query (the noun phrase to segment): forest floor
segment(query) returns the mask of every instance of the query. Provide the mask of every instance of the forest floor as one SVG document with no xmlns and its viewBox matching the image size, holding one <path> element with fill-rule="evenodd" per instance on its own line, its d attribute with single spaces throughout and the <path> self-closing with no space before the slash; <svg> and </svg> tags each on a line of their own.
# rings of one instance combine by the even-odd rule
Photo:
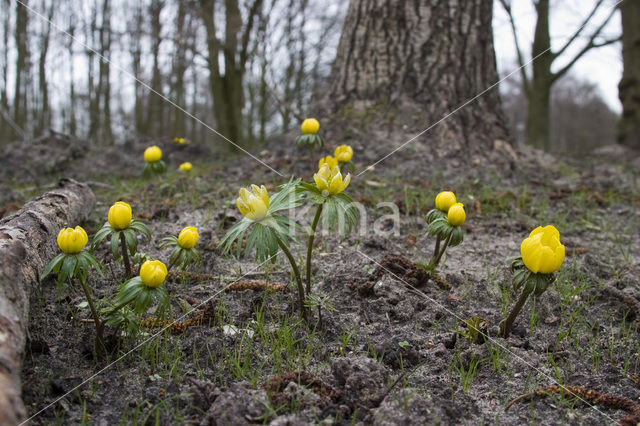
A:
<svg viewBox="0 0 640 426">
<path fill-rule="evenodd" d="M 30 338 L 23 371 L 23 400 L 32 415 L 64 395 L 62 399 L 30 421 L 34 424 L 381 424 L 613 424 L 629 414 L 604 397 L 594 407 L 568 394 L 522 400 L 506 410 L 512 399 L 548 385 L 581 386 L 640 404 L 640 312 L 607 289 L 611 285 L 636 301 L 640 298 L 640 184 L 638 168 L 607 163 L 589 164 L 527 159 L 495 166 L 467 162 L 461 157 L 423 162 L 407 151 L 359 177 L 354 177 L 346 192 L 367 208 L 360 228 L 342 240 L 331 233 L 315 239 L 313 292 L 329 296 L 334 309 L 323 311 L 320 325 L 317 313 L 309 326 L 300 320 L 289 266 L 281 255 L 274 265 L 222 255 L 217 246 L 228 228 L 241 217 L 234 204 L 238 189 L 251 183 L 270 185 L 270 190 L 287 181 L 248 157 L 198 164 L 207 152 L 193 145 L 179 150 L 160 140 L 171 171 L 152 180 L 138 177 L 142 152 L 148 141 L 132 141 L 103 155 L 85 155 L 81 147 L 73 158 L 45 166 L 20 164 L 38 177 L 6 186 L 0 208 L 10 212 L 60 174 L 90 181 L 98 200 L 91 218 L 82 224 L 90 234 L 102 227 L 111 203 L 121 200 L 131 203 L 135 216 L 151 226 L 152 241 L 142 240 L 138 250 L 166 261 L 169 253 L 158 248 L 161 239 L 191 225 L 199 228 L 203 262 L 187 276 L 171 276 L 166 285 L 172 299 L 172 317 L 183 322 L 185 314 L 208 299 L 205 321 L 178 332 L 148 328 L 134 340 L 121 340 L 118 353 L 106 361 L 92 358 L 93 326 L 81 292 L 67 286 L 57 291 L 54 280 L 48 278 L 31 298 Z M 536 225 L 555 224 L 567 249 L 566 260 L 549 290 L 524 306 L 511 337 L 500 339 L 495 331 L 519 295 L 512 289 L 508 259 L 519 255 L 520 243 Z M 435 195 L 442 189 L 453 189 L 467 208 L 464 243 L 448 251 L 437 280 L 430 279 L 413 264 L 428 260 L 435 242 L 425 231 L 424 215 L 432 208 Z M 273 143 L 258 155 L 287 176 L 293 172 L 308 181 L 317 163 Z M 122 281 L 123 269 L 103 246 L 95 255 L 107 266 L 103 276 L 93 276 L 91 281 L 99 297 L 112 297 Z M 286 284 L 272 291 L 224 291 L 220 289 L 237 279 Z M 361 171 L 380 154 L 354 142 L 356 171 Z M 478 316 L 488 337 L 472 344 L 465 321 Z M 181 161 L 192 161 L 195 167 L 189 175 L 174 172 Z M 391 208 L 380 202 L 392 202 L 398 207 L 399 226 L 394 225 Z M 306 210 L 298 218 L 307 224 L 314 211 Z M 295 246 L 301 260 L 305 244 Z"/>
</svg>

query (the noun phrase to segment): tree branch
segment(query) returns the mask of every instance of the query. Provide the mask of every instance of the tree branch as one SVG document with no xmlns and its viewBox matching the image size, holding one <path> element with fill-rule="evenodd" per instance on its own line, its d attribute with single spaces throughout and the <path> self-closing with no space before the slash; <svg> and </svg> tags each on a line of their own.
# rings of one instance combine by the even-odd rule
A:
<svg viewBox="0 0 640 426">
<path fill-rule="evenodd" d="M 505 10 L 509 18 L 510 24 L 512 29 L 515 45 L 517 56 L 518 64 L 520 68 L 520 73 L 522 81 L 523 89 L 527 97 L 529 97 L 530 90 L 530 83 L 527 75 L 522 53 L 519 43 L 515 22 L 511 9 L 511 5 L 505 0 L 499 0 L 502 6 Z"/>
<path fill-rule="evenodd" d="M 240 68 L 244 70 L 248 57 L 248 47 L 251 33 L 255 19 L 262 7 L 263 0 L 255 0 L 250 8 L 246 27 L 242 37 L 241 45 L 240 60 Z"/>
<path fill-rule="evenodd" d="M 558 52 L 553 52 L 552 54 L 555 59 L 557 57 L 563 54 L 569 46 L 578 38 L 588 23 L 593 17 L 597 11 L 604 1 L 605 0 L 598 0 L 594 7 L 575 32 Z"/>
</svg>

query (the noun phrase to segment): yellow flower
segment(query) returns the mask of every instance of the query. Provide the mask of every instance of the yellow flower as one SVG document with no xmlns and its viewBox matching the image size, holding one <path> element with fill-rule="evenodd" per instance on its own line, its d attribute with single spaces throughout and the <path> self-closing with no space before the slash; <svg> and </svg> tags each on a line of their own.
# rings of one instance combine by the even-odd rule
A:
<svg viewBox="0 0 640 426">
<path fill-rule="evenodd" d="M 160 148 L 159 147 L 154 145 L 155 146 L 147 147 L 144 153 L 144 158 L 146 162 L 150 163 L 154 163 L 161 160 L 162 156 L 162 152 Z"/>
<path fill-rule="evenodd" d="M 301 126 L 302 133 L 305 134 L 315 134 L 318 132 L 320 125 L 318 121 L 314 118 L 308 118 L 303 121 L 303 122 Z"/>
<path fill-rule="evenodd" d="M 340 146 L 339 146 L 335 149 L 334 154 L 335 158 L 340 162 L 341 162 L 345 163 L 350 161 L 353 155 L 353 150 L 351 146 L 347 145 L 342 145 Z"/>
<path fill-rule="evenodd" d="M 67 254 L 77 254 L 85 247 L 88 242 L 88 236 L 85 230 L 81 226 L 77 226 L 74 228 L 65 228 L 60 231 L 57 237 L 57 244 L 62 251 Z"/>
<path fill-rule="evenodd" d="M 317 188 L 324 193 L 326 190 L 329 195 L 335 195 L 341 193 L 348 187 L 351 178 L 349 173 L 344 180 L 337 165 L 331 169 L 330 169 L 328 164 L 323 164 L 320 168 L 318 172 L 314 174 L 314 178 Z M 326 196 L 327 194 L 322 194 Z"/>
<path fill-rule="evenodd" d="M 178 240 L 178 244 L 181 248 L 185 249 L 189 249 L 194 248 L 199 238 L 199 236 L 197 228 L 190 226 L 191 227 L 186 227 L 179 233 Z"/>
<path fill-rule="evenodd" d="M 240 212 L 249 219 L 255 221 L 260 221 L 267 215 L 269 204 L 269 196 L 267 190 L 263 184 L 260 188 L 256 185 L 251 185 L 252 192 L 245 188 L 241 188 L 239 192 L 239 196 L 236 200 L 236 204 Z"/>
<path fill-rule="evenodd" d="M 331 169 L 332 169 L 338 165 L 338 160 L 333 157 L 330 155 L 321 158 L 318 164 L 318 168 L 319 168 L 323 167 L 321 166 L 326 163 L 329 167 Z"/>
<path fill-rule="evenodd" d="M 192 164 L 189 162 L 183 162 L 185 163 L 181 163 L 179 167 L 179 170 L 184 171 L 191 171 L 192 169 Z"/>
<path fill-rule="evenodd" d="M 539 226 L 530 233 L 529 237 L 523 240 L 520 251 L 524 264 L 531 272 L 536 273 L 548 274 L 553 272 L 560 268 L 564 260 L 565 254 L 565 247 L 560 242 L 560 237 L 559 232 L 552 224 L 544 227 Z"/>
<path fill-rule="evenodd" d="M 166 266 L 161 261 L 157 260 L 153 260 L 149 261 L 145 261 L 141 266 L 140 271 L 140 277 L 143 283 L 147 287 L 154 288 L 158 287 L 163 284 L 168 273 Z"/>
<path fill-rule="evenodd" d="M 132 210 L 129 204 L 119 201 L 110 207 L 108 214 L 108 221 L 112 228 L 116 230 L 123 230 L 129 227 L 132 219 Z"/>
<path fill-rule="evenodd" d="M 181 137 L 175 137 L 173 141 L 180 145 L 186 144 L 185 143 L 185 139 Z"/>
<path fill-rule="evenodd" d="M 447 216 L 449 224 L 453 226 L 460 226 L 464 223 L 466 218 L 466 214 L 462 203 L 456 203 L 448 209 L 448 214 Z"/>
<path fill-rule="evenodd" d="M 448 212 L 449 208 L 454 205 L 457 201 L 454 193 L 450 191 L 442 191 L 436 196 L 435 203 L 436 208 L 444 212 Z"/>
</svg>

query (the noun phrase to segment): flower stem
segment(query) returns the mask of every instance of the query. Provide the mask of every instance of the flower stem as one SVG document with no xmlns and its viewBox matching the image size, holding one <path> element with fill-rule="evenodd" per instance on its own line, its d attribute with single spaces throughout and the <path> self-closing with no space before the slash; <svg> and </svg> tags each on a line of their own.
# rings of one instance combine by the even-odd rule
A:
<svg viewBox="0 0 640 426">
<path fill-rule="evenodd" d="M 451 232 L 446 239 L 443 246 L 441 250 L 437 256 L 434 261 L 434 268 L 438 265 L 448 246 L 452 236 Z"/>
<path fill-rule="evenodd" d="M 508 337 L 512 328 L 514 322 L 525 303 L 528 297 L 532 291 L 524 289 L 520 297 L 507 318 L 500 328 L 499 335 L 504 338 Z"/>
<path fill-rule="evenodd" d="M 96 329 L 96 338 L 95 347 L 97 353 L 106 353 L 106 347 L 104 343 L 103 332 L 103 325 L 101 321 L 98 313 L 93 302 L 89 289 L 86 284 L 85 280 L 79 279 L 81 285 L 89 306 L 94 322 Z"/>
<path fill-rule="evenodd" d="M 311 226 L 311 232 L 309 236 L 308 243 L 307 251 L 306 268 L 306 290 L 307 294 L 311 294 L 311 260 L 316 229 L 323 209 L 323 204 L 319 204 Z"/>
<path fill-rule="evenodd" d="M 304 303 L 305 297 L 305 293 L 303 284 L 300 276 L 300 272 L 298 267 L 291 253 L 287 247 L 278 236 L 276 236 L 278 244 L 288 259 L 292 267 L 298 288 L 298 292 L 301 314 L 306 323 L 308 320 L 307 311 Z"/>
<path fill-rule="evenodd" d="M 129 257 L 128 248 L 126 240 L 126 238 L 123 231 L 119 231 L 121 246 L 123 257 L 124 264 L 125 266 L 126 278 L 131 278 L 132 276 L 132 271 Z"/>
<path fill-rule="evenodd" d="M 436 236 L 436 241 L 434 249 L 434 254 L 433 252 L 432 258 L 430 263 L 433 265 L 438 255 L 440 248 L 441 239 L 439 235 Z"/>
</svg>

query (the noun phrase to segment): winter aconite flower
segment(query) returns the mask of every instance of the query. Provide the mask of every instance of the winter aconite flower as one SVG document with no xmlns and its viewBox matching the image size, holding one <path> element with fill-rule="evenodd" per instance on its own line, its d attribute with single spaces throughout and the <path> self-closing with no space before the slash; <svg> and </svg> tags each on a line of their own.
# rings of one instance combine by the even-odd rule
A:
<svg viewBox="0 0 640 426">
<path fill-rule="evenodd" d="M 185 138 L 181 137 L 175 137 L 173 141 L 179 145 L 184 145 L 185 143 Z"/>
<path fill-rule="evenodd" d="M 197 228 L 193 227 L 194 226 L 185 227 L 178 235 L 178 244 L 181 248 L 186 249 L 190 249 L 194 247 L 197 243 L 199 236 Z"/>
<path fill-rule="evenodd" d="M 142 282 L 145 286 L 150 288 L 154 288 L 158 287 L 163 284 L 168 273 L 166 266 L 161 261 L 157 260 L 145 261 L 140 268 L 140 277 Z"/>
<path fill-rule="evenodd" d="M 305 134 L 315 134 L 318 132 L 320 125 L 317 119 L 313 118 L 308 118 L 303 121 L 303 122 L 301 126 L 302 133 Z"/>
<path fill-rule="evenodd" d="M 179 167 L 179 170 L 184 171 L 191 171 L 192 169 L 192 164 L 189 162 L 183 162 L 185 163 L 181 163 Z"/>
<path fill-rule="evenodd" d="M 332 169 L 337 166 L 338 166 L 338 160 L 332 156 L 330 155 L 325 156 L 327 157 L 322 157 L 319 162 L 318 164 L 318 168 L 321 168 L 323 164 L 327 164 L 328 165 L 330 169 Z"/>
<path fill-rule="evenodd" d="M 239 192 L 239 196 L 236 200 L 236 204 L 239 210 L 244 216 L 253 221 L 260 221 L 267 215 L 269 206 L 269 196 L 266 187 L 263 185 L 259 187 L 256 185 L 251 185 L 252 192 L 245 188 L 241 188 Z"/>
<path fill-rule="evenodd" d="M 108 215 L 108 221 L 111 226 L 114 230 L 123 230 L 129 227 L 132 219 L 132 210 L 130 205 L 124 202 L 120 201 L 112 205 L 109 210 Z"/>
<path fill-rule="evenodd" d="M 57 239 L 57 243 L 60 249 L 66 254 L 78 254 L 85 247 L 88 242 L 88 235 L 82 227 L 78 226 L 74 228 L 63 228 L 58 234 Z"/>
<path fill-rule="evenodd" d="M 332 169 L 331 170 L 327 164 L 323 164 L 320 168 L 318 172 L 314 174 L 314 178 L 317 188 L 324 193 L 327 192 L 327 195 L 335 195 L 341 193 L 348 187 L 351 177 L 349 173 L 344 180 L 337 166 Z"/>
<path fill-rule="evenodd" d="M 450 191 L 441 191 L 436 197 L 435 201 L 435 205 L 437 209 L 444 212 L 448 212 L 449 208 L 454 205 L 457 201 L 454 193 Z"/>
<path fill-rule="evenodd" d="M 560 242 L 560 235 L 558 230 L 552 224 L 544 227 L 538 227 L 531 232 L 528 238 L 524 239 L 521 245 L 521 256 L 526 267 L 533 273 L 549 274 L 558 270 L 563 263 L 565 255 L 565 247 Z"/>
<path fill-rule="evenodd" d="M 350 161 L 353 155 L 353 150 L 351 146 L 347 145 L 341 145 L 336 148 L 334 152 L 334 155 L 337 160 L 338 161 L 342 163 L 346 163 Z"/>
<path fill-rule="evenodd" d="M 466 218 L 466 214 L 462 203 L 456 203 L 448 209 L 447 219 L 450 225 L 455 226 L 460 226 L 464 223 Z"/>
<path fill-rule="evenodd" d="M 144 158 L 146 162 L 150 163 L 154 163 L 160 161 L 162 158 L 162 153 L 161 149 L 157 146 L 153 145 L 155 146 L 147 147 L 144 153 Z"/>
</svg>

